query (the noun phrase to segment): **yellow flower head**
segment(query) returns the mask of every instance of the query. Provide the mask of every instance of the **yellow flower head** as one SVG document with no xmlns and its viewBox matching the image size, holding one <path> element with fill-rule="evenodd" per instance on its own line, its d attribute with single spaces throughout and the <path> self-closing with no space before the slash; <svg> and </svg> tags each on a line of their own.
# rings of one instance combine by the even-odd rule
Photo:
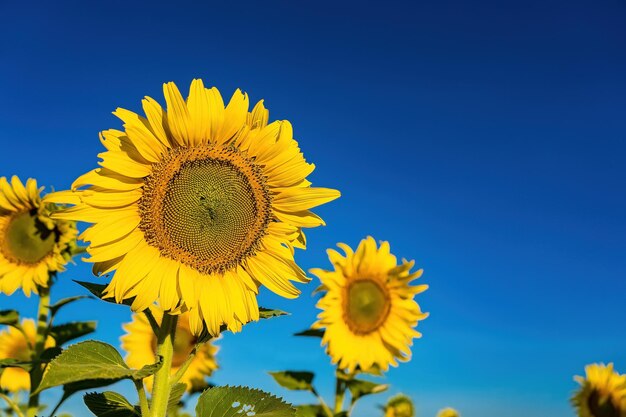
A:
<svg viewBox="0 0 626 417">
<path fill-rule="evenodd" d="M 155 362 L 157 339 L 144 313 L 133 314 L 131 322 L 122 326 L 128 332 L 121 337 L 122 347 L 127 353 L 126 360 L 129 366 L 137 369 Z M 186 371 L 179 382 L 186 384 L 188 391 L 196 391 L 207 387 L 206 377 L 210 376 L 218 367 L 215 357 L 218 348 L 210 341 L 201 345 Z M 188 357 L 197 342 L 197 337 L 192 334 L 189 327 L 188 313 L 184 313 L 179 316 L 175 336 L 171 373 L 175 374 Z M 160 325 L 163 314 L 158 308 L 152 307 L 151 310 L 156 320 Z M 143 379 L 149 389 L 152 390 L 153 377 Z"/>
<path fill-rule="evenodd" d="M 411 399 L 407 395 L 399 394 L 389 399 L 389 400 L 384 408 L 385 413 L 384 417 L 415 417 L 415 411 L 413 403 Z"/>
<path fill-rule="evenodd" d="M 323 220 L 308 210 L 339 197 L 339 191 L 312 187 L 306 179 L 315 166 L 306 162 L 293 136 L 291 124 L 287 121 L 268 122 L 268 112 L 261 101 L 249 112 L 248 96 L 237 89 L 226 107 L 218 90 L 205 88 L 201 80 L 193 80 L 186 101 L 172 82 L 164 85 L 166 110 L 150 97 L 142 101 L 145 117 L 120 108 L 113 113 L 124 122 L 124 130 L 102 131 L 101 140 L 107 151 L 100 154 L 102 166 L 78 178 L 70 191 L 59 193 L 52 200 L 76 205 L 57 217 L 95 223 L 80 236 L 91 243 L 88 250 L 97 275 L 116 271 L 105 293 L 118 301 L 134 298 L 132 310 L 141 311 L 157 301 L 167 312 L 181 308 L 189 312 L 190 328 L 193 334 L 201 333 L 203 320 L 212 335 L 218 334 L 223 323 L 232 331 L 239 331 L 244 323 L 260 318 L 256 295 L 261 284 L 283 297 L 296 298 L 300 292 L 290 281 L 305 283 L 310 281 L 294 261 L 293 248 L 306 248 L 302 228 L 324 225 Z"/>
<path fill-rule="evenodd" d="M 373 369 L 387 370 L 390 364 L 397 366 L 396 358 L 404 362 L 410 358 L 410 348 L 413 338 L 422 336 L 414 329 L 418 321 L 428 317 L 414 300 L 415 295 L 426 290 L 428 285 L 410 286 L 411 281 L 421 276 L 422 270 L 411 272 L 414 262 L 403 261 L 399 266 L 395 256 L 391 254 L 388 242 L 382 242 L 379 249 L 371 236 L 361 241 L 355 253 L 349 246 L 341 243 L 337 245 L 345 252 L 345 257 L 331 249 L 327 251 L 335 270 L 331 271 L 316 269 L 310 271 L 320 278 L 325 295 L 319 301 L 317 305 L 322 311 L 313 327 L 318 329 L 325 328 L 322 344 L 327 345 L 327 351 L 334 363 L 338 363 L 340 368 L 353 372 L 357 367 L 366 372 Z"/>
<path fill-rule="evenodd" d="M 579 417 L 626 417 L 626 375 L 621 375 L 614 371 L 613 364 L 609 363 L 608 365 L 600 364 L 590 364 L 585 367 L 586 377 L 576 376 L 575 379 L 581 386 L 572 398 L 572 402 L 577 409 Z"/>
<path fill-rule="evenodd" d="M 34 320 L 30 319 L 24 319 L 20 322 L 24 333 L 14 327 L 10 327 L 0 332 L 0 359 L 14 359 L 25 362 L 32 361 L 32 349 L 35 343 L 36 333 L 36 328 Z M 16 392 L 22 390 L 30 390 L 30 376 L 28 372 L 21 368 L 12 367 L 5 368 L 0 377 L 0 388 L 12 392 Z M 48 337 L 45 346 L 46 348 L 55 346 L 54 339 Z"/>
<path fill-rule="evenodd" d="M 0 293 L 11 295 L 20 287 L 27 297 L 33 292 L 38 293 L 38 287 L 47 287 L 49 283 L 50 273 L 64 270 L 64 265 L 69 261 L 69 253 L 77 235 L 75 224 L 64 220 L 53 220 L 49 217 L 50 211 L 55 209 L 54 205 L 45 205 L 41 203 L 40 192 L 35 179 L 27 179 L 25 186 L 17 176 L 13 176 L 10 183 L 5 177 L 0 177 Z"/>
<path fill-rule="evenodd" d="M 449 407 L 444 409 L 443 409 L 438 412 L 437 417 L 460 417 L 460 414 L 454 409 Z"/>
</svg>

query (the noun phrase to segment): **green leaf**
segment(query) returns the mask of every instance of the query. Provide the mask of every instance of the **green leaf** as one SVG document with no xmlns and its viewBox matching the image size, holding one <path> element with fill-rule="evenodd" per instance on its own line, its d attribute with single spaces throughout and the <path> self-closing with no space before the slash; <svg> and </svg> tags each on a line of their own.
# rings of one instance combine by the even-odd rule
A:
<svg viewBox="0 0 626 417">
<path fill-rule="evenodd" d="M 83 398 L 86 405 L 92 413 L 98 417 L 138 417 L 142 414 L 129 402 L 120 394 L 109 391 L 101 393 L 88 393 Z"/>
<path fill-rule="evenodd" d="M 278 372 L 269 372 L 277 383 L 283 387 L 292 390 L 306 390 L 313 391 L 312 381 L 315 375 L 311 372 L 303 371 L 282 371 Z"/>
<path fill-rule="evenodd" d="M 326 413 L 321 405 L 313 404 L 309 404 L 305 405 L 300 405 L 296 406 L 296 417 L 327 417 Z"/>
<path fill-rule="evenodd" d="M 259 315 L 260 319 L 268 319 L 270 318 L 288 315 L 290 314 L 286 312 L 281 310 L 275 309 L 270 309 L 262 307 L 260 307 L 259 310 Z"/>
<path fill-rule="evenodd" d="M 177 408 L 182 398 L 186 391 L 187 387 L 186 383 L 176 383 L 171 389 L 168 401 L 167 408 L 168 412 L 173 409 Z"/>
<path fill-rule="evenodd" d="M 94 332 L 96 328 L 96 321 L 88 321 L 86 322 L 73 322 L 55 326 L 50 329 L 50 334 L 55 340 L 57 345 L 62 345 L 70 341 Z"/>
<path fill-rule="evenodd" d="M 0 311 L 0 325 L 4 325 L 13 326 L 19 324 L 19 313 L 15 310 L 4 310 Z"/>
<path fill-rule="evenodd" d="M 92 298 L 92 297 L 84 295 L 79 295 L 81 296 L 76 296 L 65 298 L 50 306 L 51 315 L 53 316 L 63 307 L 78 300 L 88 298 Z"/>
<path fill-rule="evenodd" d="M 0 359 L 0 370 L 4 369 L 5 368 L 14 367 L 21 368 L 29 372 L 32 367 L 32 363 L 11 358 L 6 358 L 4 359 Z"/>
<path fill-rule="evenodd" d="M 295 408 L 281 399 L 270 394 L 259 390 L 246 387 L 226 387 L 217 387 L 207 390 L 199 397 L 196 412 L 196 417 L 253 417 L 294 417 L 296 412 Z"/>
<path fill-rule="evenodd" d="M 379 393 L 387 390 L 390 385 L 384 384 L 378 384 L 370 381 L 355 379 L 350 380 L 346 381 L 347 388 L 349 389 L 352 397 L 352 402 L 354 402 L 358 399 L 362 397 L 367 395 Z"/>
<path fill-rule="evenodd" d="M 113 297 L 103 298 L 104 291 L 108 285 L 87 282 L 74 280 L 74 281 L 88 290 L 95 296 L 101 300 L 115 304 L 118 304 Z M 134 297 L 129 299 L 123 300 L 122 304 L 130 306 L 134 299 Z"/>
<path fill-rule="evenodd" d="M 324 336 L 324 332 L 326 332 L 322 329 L 308 329 L 294 334 L 294 336 L 314 337 L 318 337 L 321 338 Z"/>
<path fill-rule="evenodd" d="M 139 370 L 130 369 L 124 362 L 121 356 L 113 346 L 97 341 L 87 341 L 70 346 L 54 359 L 50 363 L 49 367 L 35 393 L 40 392 L 48 388 L 86 380 L 110 380 L 114 381 L 127 378 L 132 379 L 141 379 L 153 374 L 161 367 L 161 362 L 145 366 Z"/>
</svg>

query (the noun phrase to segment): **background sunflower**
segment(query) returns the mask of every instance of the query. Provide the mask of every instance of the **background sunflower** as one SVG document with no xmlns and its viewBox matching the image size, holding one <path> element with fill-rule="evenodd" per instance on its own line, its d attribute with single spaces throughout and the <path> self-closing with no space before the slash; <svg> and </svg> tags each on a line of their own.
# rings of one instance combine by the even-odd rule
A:
<svg viewBox="0 0 626 417">
<path fill-rule="evenodd" d="M 331 271 L 320 269 L 311 269 L 312 273 L 318 276 L 322 284 L 320 288 L 324 295 L 316 305 L 321 311 L 313 328 L 324 329 L 322 344 L 327 345 L 327 352 L 338 367 L 352 373 L 358 368 L 364 372 L 388 369 L 389 365 L 397 366 L 397 359 L 404 361 L 410 359 L 412 339 L 422 335 L 414 329 L 418 321 L 428 317 L 414 300 L 414 296 L 426 290 L 428 285 L 410 286 L 411 282 L 422 275 L 422 270 L 411 272 L 414 262 L 403 261 L 399 266 L 395 256 L 391 254 L 388 242 L 382 242 L 378 248 L 373 238 L 369 237 L 360 242 L 356 252 L 343 243 L 337 245 L 346 252 L 344 257 L 333 249 L 328 249 L 328 256 L 335 269 Z"/>
<path fill-rule="evenodd" d="M 29 178 L 25 186 L 17 176 L 13 176 L 10 184 L 5 177 L 0 178 L 0 293 L 11 295 L 20 287 L 26 296 L 30 296 L 31 292 L 38 293 L 38 287 L 48 287 L 51 273 L 62 271 L 69 258 L 77 233 L 74 222 L 50 218 L 50 212 L 55 209 L 54 205 L 41 203 L 40 190 L 35 179 Z"/>
<path fill-rule="evenodd" d="M 121 337 L 122 349 L 127 352 L 126 361 L 132 367 L 137 369 L 155 362 L 157 339 L 144 313 L 139 313 L 132 316 L 132 321 L 123 325 L 126 334 Z M 205 389 L 208 385 L 207 379 L 218 367 L 215 356 L 219 348 L 213 344 L 214 338 L 200 345 L 179 382 L 187 385 L 187 391 L 194 392 Z M 196 346 L 198 340 L 196 336 L 191 333 L 189 326 L 188 313 L 182 313 L 177 323 L 176 336 L 174 341 L 171 373 L 176 374 L 187 359 Z M 150 310 L 160 325 L 163 313 L 157 308 L 151 308 Z M 143 379 L 149 390 L 152 390 L 153 377 Z"/>
</svg>

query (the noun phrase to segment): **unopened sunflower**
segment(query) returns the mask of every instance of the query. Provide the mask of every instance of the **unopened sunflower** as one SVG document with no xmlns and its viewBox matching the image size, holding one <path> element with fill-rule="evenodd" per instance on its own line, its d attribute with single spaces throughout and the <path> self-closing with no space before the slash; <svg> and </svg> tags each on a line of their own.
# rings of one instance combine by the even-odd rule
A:
<svg viewBox="0 0 626 417">
<path fill-rule="evenodd" d="M 410 397 L 403 394 L 399 394 L 389 399 L 389 400 L 384 407 L 384 417 L 415 417 L 415 408 L 413 402 Z"/>
<path fill-rule="evenodd" d="M 131 367 L 138 369 L 155 362 L 157 339 L 144 313 L 133 314 L 132 321 L 122 326 L 128 332 L 121 337 L 122 349 L 127 352 L 126 361 Z M 218 349 L 210 340 L 200 346 L 179 382 L 187 384 L 187 391 L 196 391 L 207 387 L 207 379 L 218 367 L 215 357 Z M 173 353 L 171 373 L 175 374 L 187 359 L 194 348 L 198 340 L 191 332 L 189 326 L 188 313 L 184 313 L 179 316 L 173 348 Z M 160 325 L 163 313 L 158 309 L 154 307 L 150 309 L 156 320 Z M 143 379 L 149 389 L 152 389 L 153 377 Z"/>
<path fill-rule="evenodd" d="M 24 185 L 17 176 L 12 176 L 10 184 L 5 177 L 0 178 L 0 292 L 10 295 L 20 288 L 28 296 L 33 292 L 38 293 L 38 287 L 48 287 L 51 273 L 64 270 L 64 266 L 68 261 L 71 248 L 74 243 L 77 233 L 74 223 L 63 220 L 53 220 L 49 217 L 50 211 L 54 209 L 54 205 L 42 204 L 36 180 L 28 179 Z"/>
<path fill-rule="evenodd" d="M 260 318 L 256 295 L 261 284 L 283 297 L 296 298 L 300 292 L 290 281 L 304 283 L 310 281 L 293 260 L 293 249 L 306 247 L 302 228 L 324 225 L 323 219 L 308 210 L 339 197 L 339 191 L 323 188 L 313 188 L 307 178 L 315 166 L 306 162 L 293 136 L 291 124 L 287 121 L 268 122 L 268 112 L 261 101 L 248 113 L 248 97 L 237 90 L 226 107 L 217 88 L 206 89 L 201 80 L 194 80 L 186 101 L 172 82 L 164 85 L 166 110 L 150 97 L 142 101 L 145 117 L 120 108 L 114 114 L 124 122 L 124 130 L 102 131 L 101 140 L 107 151 L 100 154 L 102 167 L 81 176 L 73 185 L 73 191 L 57 194 L 53 200 L 76 204 L 58 217 L 95 223 L 80 236 L 91 243 L 88 250 L 97 275 L 116 271 L 105 293 L 118 301 L 134 298 L 132 309 L 139 312 L 157 301 L 167 312 L 181 308 L 189 312 L 190 330 L 199 335 L 204 320 L 210 334 L 217 335 L 223 323 L 232 331 L 239 331 L 244 323 Z"/>
<path fill-rule="evenodd" d="M 575 379 L 581 386 L 572 399 L 572 402 L 576 408 L 579 417 L 626 417 L 626 374 L 621 375 L 615 371 L 612 362 L 607 365 L 601 364 L 590 364 L 585 367 L 586 377 L 576 376 Z"/>
<path fill-rule="evenodd" d="M 0 359 L 15 359 L 24 362 L 28 362 L 32 361 L 33 347 L 35 343 L 36 335 L 36 328 L 34 320 L 30 319 L 23 319 L 20 324 L 23 332 L 11 326 L 0 332 Z M 12 392 L 16 392 L 22 390 L 30 391 L 30 375 L 26 370 L 16 367 L 9 367 L 4 369 L 0 377 L 0 388 Z M 55 346 L 55 341 L 50 337 L 48 337 L 45 344 L 46 348 Z"/>
<path fill-rule="evenodd" d="M 388 242 L 382 242 L 379 249 L 371 236 L 361 241 L 355 253 L 349 246 L 341 243 L 337 245 L 346 252 L 344 257 L 332 248 L 328 250 L 329 258 L 335 269 L 331 271 L 316 269 L 310 271 L 320 278 L 325 295 L 320 299 L 316 306 L 322 310 L 312 328 L 325 329 L 322 343 L 327 346 L 327 351 L 333 362 L 338 364 L 339 368 L 354 372 L 357 368 L 363 371 L 387 370 L 390 364 L 397 367 L 397 359 L 404 361 L 410 359 L 412 339 L 422 335 L 414 329 L 418 321 L 428 317 L 414 300 L 415 295 L 426 290 L 428 285 L 411 286 L 410 282 L 421 276 L 422 270 L 411 272 L 414 262 L 403 261 L 399 266 L 395 256 L 391 254 Z"/>
</svg>

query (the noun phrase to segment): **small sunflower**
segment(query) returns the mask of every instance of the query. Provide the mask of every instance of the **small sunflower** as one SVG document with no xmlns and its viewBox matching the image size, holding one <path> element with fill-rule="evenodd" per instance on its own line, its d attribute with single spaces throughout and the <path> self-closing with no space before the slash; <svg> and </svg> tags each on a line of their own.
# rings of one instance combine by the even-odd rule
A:
<svg viewBox="0 0 626 417">
<path fill-rule="evenodd" d="M 449 407 L 443 409 L 438 412 L 437 417 L 460 417 L 460 415 L 457 410 Z"/>
<path fill-rule="evenodd" d="M 410 397 L 403 394 L 399 394 L 389 399 L 387 403 L 383 408 L 385 413 L 383 417 L 415 417 L 415 408 L 413 402 Z"/>
<path fill-rule="evenodd" d="M 622 375 L 614 371 L 613 363 L 607 365 L 601 364 L 590 364 L 585 367 L 586 377 L 576 376 L 575 379 L 581 386 L 572 398 L 572 402 L 576 408 L 580 417 L 626 417 L 626 374 Z"/>
<path fill-rule="evenodd" d="M 8 327 L 6 330 L 0 331 L 0 359 L 15 359 L 26 362 L 31 361 L 36 337 L 36 328 L 34 320 L 30 319 L 25 319 L 20 322 L 23 332 L 13 327 Z M 22 368 L 12 367 L 4 369 L 0 377 L 0 388 L 12 392 L 16 392 L 22 390 L 30 390 L 30 376 L 28 372 Z M 55 346 L 54 339 L 48 336 L 45 346 L 46 348 Z"/>
<path fill-rule="evenodd" d="M 54 205 L 42 204 L 36 180 L 28 179 L 24 185 L 17 176 L 13 176 L 10 184 L 5 177 L 0 178 L 0 292 L 10 295 L 21 287 L 25 295 L 30 296 L 31 292 L 38 293 L 38 287 L 48 287 L 51 273 L 64 270 L 77 234 L 75 223 L 63 220 L 53 220 L 49 217 L 51 210 L 55 209 Z"/>
<path fill-rule="evenodd" d="M 379 249 L 371 236 L 361 241 L 355 253 L 348 245 L 340 243 L 337 245 L 346 252 L 344 257 L 333 249 L 328 250 L 329 258 L 336 270 L 311 269 L 311 272 L 320 278 L 325 294 L 316 305 L 322 311 L 313 327 L 317 329 L 325 329 L 322 344 L 326 346 L 333 363 L 337 363 L 340 368 L 353 372 L 358 367 L 361 371 L 388 370 L 389 364 L 397 366 L 396 358 L 406 362 L 410 357 L 410 348 L 413 338 L 422 336 L 414 329 L 418 321 L 428 317 L 414 300 L 415 295 L 426 290 L 428 285 L 410 286 L 410 282 L 422 275 L 422 270 L 410 272 L 415 263 L 404 261 L 398 266 L 395 255 L 390 254 L 389 242 L 382 242 Z"/>
<path fill-rule="evenodd" d="M 57 217 L 95 223 L 80 236 L 91 243 L 88 249 L 96 275 L 116 271 L 104 294 L 118 301 L 134 298 L 132 309 L 139 312 L 157 301 L 167 312 L 181 308 L 189 312 L 190 327 L 193 334 L 201 333 L 203 320 L 212 335 L 217 335 L 223 323 L 232 331 L 239 331 L 244 323 L 260 318 L 256 297 L 260 284 L 285 298 L 296 298 L 300 292 L 290 281 L 305 283 L 310 281 L 293 260 L 294 248 L 305 248 L 304 228 L 324 225 L 323 219 L 308 210 L 337 198 L 340 194 L 336 190 L 311 187 L 306 178 L 314 169 L 314 165 L 307 163 L 293 137 L 292 126 L 287 120 L 268 123 L 268 112 L 261 101 L 249 112 L 248 96 L 237 89 L 226 107 L 218 90 L 205 88 L 201 80 L 194 80 L 186 101 L 173 83 L 164 84 L 166 111 L 152 98 L 143 99 L 144 116 L 119 108 L 113 113 L 124 122 L 124 130 L 102 131 L 101 140 L 107 151 L 100 154 L 102 167 L 81 176 L 72 186 L 73 191 L 58 193 L 53 200 L 76 205 Z"/>
<path fill-rule="evenodd" d="M 121 337 L 122 349 L 127 352 L 126 361 L 132 367 L 138 369 L 146 365 L 154 363 L 156 353 L 157 339 L 144 313 L 137 313 L 132 315 L 132 321 L 122 326 L 127 333 Z M 179 382 L 187 384 L 187 391 L 197 391 L 207 387 L 206 377 L 210 376 L 218 367 L 215 357 L 218 348 L 210 341 L 201 345 L 185 373 Z M 189 326 L 188 313 L 184 313 L 179 316 L 174 342 L 174 347 L 171 372 L 175 374 L 191 353 L 198 340 L 196 336 L 191 333 Z M 156 320 L 160 324 L 164 313 L 152 306 L 151 310 Z M 152 389 L 153 377 L 144 380 L 150 390 Z"/>
</svg>

